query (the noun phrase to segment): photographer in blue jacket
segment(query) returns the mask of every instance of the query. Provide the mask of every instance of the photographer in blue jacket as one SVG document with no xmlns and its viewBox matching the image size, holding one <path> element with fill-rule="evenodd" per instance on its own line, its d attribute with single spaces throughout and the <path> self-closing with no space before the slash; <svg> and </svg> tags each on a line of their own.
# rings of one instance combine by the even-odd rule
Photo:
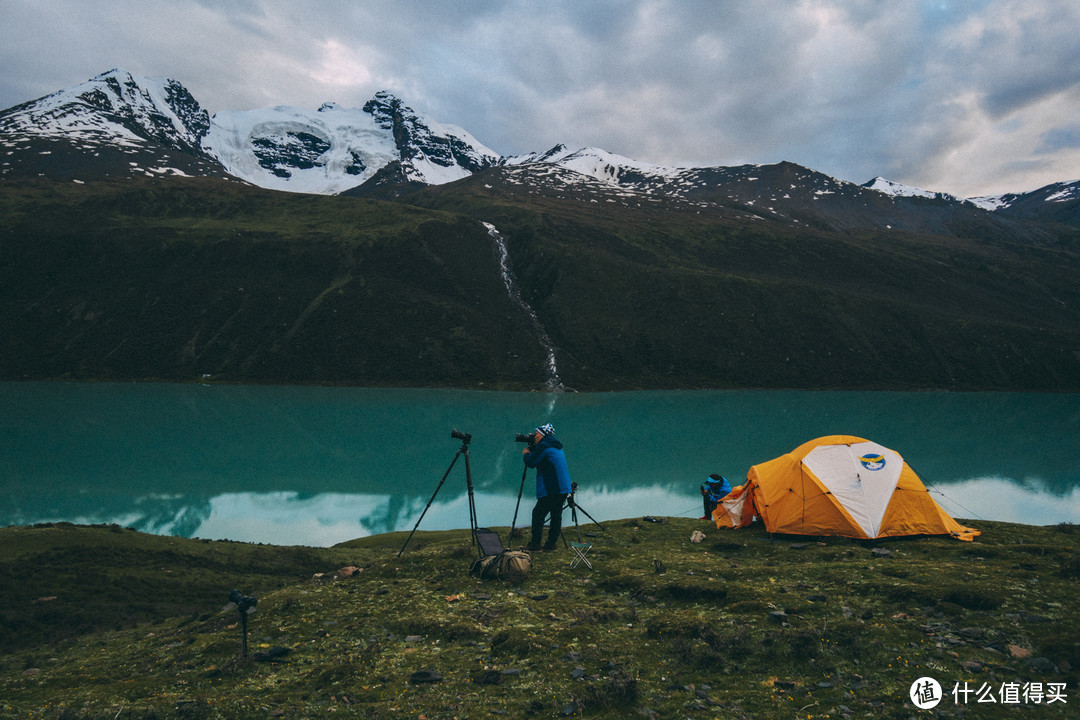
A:
<svg viewBox="0 0 1080 720">
<path fill-rule="evenodd" d="M 561 530 L 563 506 L 566 498 L 572 491 L 571 479 L 562 443 L 558 440 L 550 423 L 534 429 L 533 441 L 523 452 L 523 461 L 528 468 L 536 468 L 536 491 L 537 501 L 532 513 L 532 531 L 531 540 L 527 547 L 530 550 L 540 550 L 545 519 L 550 515 L 550 524 L 547 541 L 542 548 L 547 551 L 554 551 Z"/>
</svg>

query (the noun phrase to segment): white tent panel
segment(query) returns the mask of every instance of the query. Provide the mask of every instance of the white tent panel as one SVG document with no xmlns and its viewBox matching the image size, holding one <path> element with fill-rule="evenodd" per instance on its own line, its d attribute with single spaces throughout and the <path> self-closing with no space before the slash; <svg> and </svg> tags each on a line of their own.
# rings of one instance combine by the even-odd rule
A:
<svg viewBox="0 0 1080 720">
<path fill-rule="evenodd" d="M 814 448 L 803 460 L 803 465 L 822 483 L 869 537 L 874 537 L 878 535 L 882 519 L 898 483 L 903 464 L 902 458 L 892 450 L 873 442 L 864 442 L 851 445 L 824 445 Z"/>
</svg>

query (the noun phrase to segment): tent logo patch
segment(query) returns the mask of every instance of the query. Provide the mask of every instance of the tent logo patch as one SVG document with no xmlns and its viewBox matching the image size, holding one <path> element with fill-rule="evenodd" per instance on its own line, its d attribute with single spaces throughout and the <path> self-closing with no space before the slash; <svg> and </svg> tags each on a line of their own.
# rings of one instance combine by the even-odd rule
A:
<svg viewBox="0 0 1080 720">
<path fill-rule="evenodd" d="M 885 459 L 883 455 L 876 453 L 869 453 L 859 458 L 860 463 L 868 470 L 875 471 L 882 470 L 885 466 Z"/>
</svg>

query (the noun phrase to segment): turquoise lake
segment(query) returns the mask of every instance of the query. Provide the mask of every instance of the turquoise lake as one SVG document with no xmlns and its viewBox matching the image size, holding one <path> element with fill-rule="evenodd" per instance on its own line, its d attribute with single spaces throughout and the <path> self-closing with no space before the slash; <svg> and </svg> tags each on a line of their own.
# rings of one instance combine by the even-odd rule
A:
<svg viewBox="0 0 1080 720">
<path fill-rule="evenodd" d="M 564 443 L 581 508 L 598 521 L 646 515 L 696 517 L 702 514 L 698 485 L 714 471 L 739 484 L 751 465 L 776 457 L 819 435 L 858 435 L 895 449 L 919 473 L 937 501 L 955 517 L 1037 524 L 1080 523 L 1080 396 L 1051 394 L 750 391 L 706 391 L 561 394 L 436 390 L 97 383 L 0 383 L 0 526 L 46 522 L 115 523 L 151 533 L 281 544 L 323 546 L 376 533 L 411 529 L 430 500 L 420 530 L 469 527 L 465 463 L 459 458 L 440 489 L 439 484 L 462 444 L 450 436 L 452 428 L 472 434 L 469 455 L 479 525 L 508 526 L 514 514 L 523 471 L 515 435 L 550 421 Z M 534 481 L 530 471 L 518 515 L 518 526 L 528 522 Z"/>
</svg>

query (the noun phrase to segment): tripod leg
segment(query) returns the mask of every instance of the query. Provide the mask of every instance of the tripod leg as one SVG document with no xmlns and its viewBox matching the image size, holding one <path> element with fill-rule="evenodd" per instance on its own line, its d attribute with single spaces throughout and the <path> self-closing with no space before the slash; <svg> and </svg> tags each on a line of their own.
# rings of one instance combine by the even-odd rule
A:
<svg viewBox="0 0 1080 720">
<path fill-rule="evenodd" d="M 470 512 L 470 520 L 472 540 L 473 544 L 477 547 L 480 557 L 483 557 L 483 551 L 479 546 L 476 534 L 477 528 L 477 516 L 474 495 L 474 490 L 471 473 L 470 455 L 466 445 L 463 449 L 465 458 L 466 478 L 469 508 Z"/>
<path fill-rule="evenodd" d="M 576 530 L 577 540 L 580 544 L 581 540 L 580 528 L 578 524 L 577 511 L 577 506 L 571 494 L 568 498 L 567 507 L 571 508 L 571 514 Z M 569 549 L 569 544 L 566 538 L 565 529 L 560 533 L 564 542 L 564 548 Z"/>
<path fill-rule="evenodd" d="M 458 458 L 465 451 L 467 446 L 463 445 L 461 449 L 458 450 L 435 490 L 402 547 L 399 551 L 397 557 L 401 556 L 426 513 L 432 504 L 439 491 L 445 482 Z"/>
<path fill-rule="evenodd" d="M 588 512 L 581 508 L 582 513 L 586 515 L 594 524 L 598 525 L 601 529 L 605 529 L 603 525 L 589 514 Z"/>
<path fill-rule="evenodd" d="M 515 527 L 521 500 L 523 493 L 523 489 L 528 469 L 526 466 L 523 470 L 517 503 L 515 506 L 515 510 L 506 545 L 508 547 L 511 545 L 513 532 Z"/>
</svg>

